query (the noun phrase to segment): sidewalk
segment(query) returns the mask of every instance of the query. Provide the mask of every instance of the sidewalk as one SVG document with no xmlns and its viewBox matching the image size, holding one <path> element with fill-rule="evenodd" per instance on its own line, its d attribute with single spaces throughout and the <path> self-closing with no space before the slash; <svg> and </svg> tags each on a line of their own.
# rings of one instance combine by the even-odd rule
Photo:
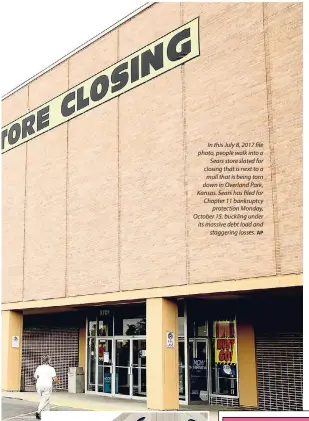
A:
<svg viewBox="0 0 309 421">
<path fill-rule="evenodd" d="M 122 399 L 104 397 L 96 395 L 83 394 L 70 394 L 66 392 L 54 392 L 51 397 L 51 405 L 62 406 L 93 411 L 118 411 L 122 412 L 130 410 L 131 411 L 143 411 L 147 410 L 145 401 L 137 401 Z M 2 392 L 2 397 L 25 400 L 32 402 L 39 402 L 39 397 L 36 392 Z"/>
<path fill-rule="evenodd" d="M 147 411 L 146 402 L 144 401 L 139 401 L 128 399 L 111 398 L 103 396 L 84 394 L 70 394 L 66 392 L 54 392 L 51 397 L 51 405 L 70 407 L 76 409 L 83 409 L 93 411 L 106 411 L 129 412 Z M 210 421 L 218 421 L 218 414 L 219 410 L 226 410 L 231 408 L 221 407 L 194 405 L 188 406 L 180 406 L 180 410 L 185 411 L 210 411 Z M 3 397 L 23 400 L 33 402 L 39 402 L 39 396 L 34 392 L 2 392 Z"/>
</svg>

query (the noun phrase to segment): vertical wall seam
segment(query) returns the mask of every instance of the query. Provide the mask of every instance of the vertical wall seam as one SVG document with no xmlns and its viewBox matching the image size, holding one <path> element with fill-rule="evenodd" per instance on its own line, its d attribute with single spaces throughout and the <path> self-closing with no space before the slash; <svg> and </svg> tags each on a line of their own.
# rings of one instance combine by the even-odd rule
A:
<svg viewBox="0 0 309 421">
<path fill-rule="evenodd" d="M 68 295 L 68 196 L 69 174 L 69 158 L 68 154 L 69 132 L 69 122 L 67 122 L 66 125 L 66 179 L 65 184 L 66 182 L 65 191 L 65 284 L 64 288 L 65 296 L 66 298 Z M 67 74 L 68 82 L 68 89 L 70 88 L 69 77 L 70 58 L 69 60 L 68 58 L 68 76 Z"/>
<path fill-rule="evenodd" d="M 185 236 L 185 248 L 186 272 L 185 277 L 187 285 L 190 283 L 190 267 L 189 244 L 189 240 L 188 217 L 188 186 L 187 163 L 187 132 L 186 109 L 186 97 L 185 74 L 185 69 L 184 64 L 181 67 L 181 72 L 182 106 L 183 135 L 182 144 L 183 142 L 183 167 L 184 187 L 185 209 L 185 222 L 184 226 Z M 183 3 L 180 3 L 180 13 L 181 25 L 183 25 L 184 21 Z"/>
<path fill-rule="evenodd" d="M 25 149 L 25 175 L 24 196 L 24 213 L 23 217 L 24 221 L 23 220 L 24 225 L 23 242 L 23 260 L 22 279 L 22 301 L 24 301 L 25 287 L 25 270 L 26 248 L 26 217 L 27 195 L 27 183 L 28 161 L 28 142 L 26 142 Z M 31 111 L 30 110 L 30 84 L 28 84 L 27 91 L 27 112 Z"/>
<path fill-rule="evenodd" d="M 121 190 L 120 169 L 120 96 L 118 96 L 117 99 L 117 160 L 118 169 L 117 167 L 118 177 L 117 195 L 118 207 L 118 225 L 117 229 L 118 233 L 118 291 L 122 290 L 121 289 Z M 120 49 L 120 33 L 118 28 L 117 30 L 117 61 L 119 61 Z"/>
<path fill-rule="evenodd" d="M 267 105 L 268 127 L 268 135 L 270 155 L 271 182 L 272 190 L 272 200 L 273 210 L 274 226 L 275 248 L 276 275 L 281 275 L 281 256 L 280 247 L 279 228 L 278 205 L 276 171 L 276 165 L 274 144 L 273 137 L 273 114 L 272 91 L 270 71 L 271 67 L 270 62 L 270 53 L 268 31 L 267 3 L 262 3 L 263 25 L 264 48 L 265 64 L 265 79 L 266 85 Z"/>
</svg>

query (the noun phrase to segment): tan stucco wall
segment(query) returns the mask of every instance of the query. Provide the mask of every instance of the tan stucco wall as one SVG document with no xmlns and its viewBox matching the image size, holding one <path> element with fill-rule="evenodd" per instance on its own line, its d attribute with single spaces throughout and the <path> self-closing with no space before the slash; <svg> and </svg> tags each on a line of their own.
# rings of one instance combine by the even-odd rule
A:
<svg viewBox="0 0 309 421">
<path fill-rule="evenodd" d="M 2 311 L 2 328 L 1 337 L 2 359 L 2 378 L 1 380 L 2 384 L 1 388 L 5 391 L 19 391 L 21 382 L 21 367 L 22 345 L 23 319 L 22 313 L 11 311 Z M 12 348 L 12 336 L 19 336 L 19 348 Z"/>
<path fill-rule="evenodd" d="M 200 16 L 200 34 L 201 56 L 138 87 L 3 155 L 3 303 L 64 298 L 86 295 L 132 291 L 242 279 L 261 278 L 302 272 L 302 169 L 300 161 L 302 157 L 302 77 L 302 3 L 277 5 L 258 3 L 157 3 L 145 10 L 3 101 L 3 125 L 16 118 L 90 76 L 195 17 Z M 211 140 L 252 140 L 264 142 L 264 172 L 265 228 L 262 237 L 208 237 L 192 221 L 192 214 L 202 212 L 203 206 L 197 200 L 196 190 L 200 185 L 199 162 L 195 153 Z"/>
</svg>

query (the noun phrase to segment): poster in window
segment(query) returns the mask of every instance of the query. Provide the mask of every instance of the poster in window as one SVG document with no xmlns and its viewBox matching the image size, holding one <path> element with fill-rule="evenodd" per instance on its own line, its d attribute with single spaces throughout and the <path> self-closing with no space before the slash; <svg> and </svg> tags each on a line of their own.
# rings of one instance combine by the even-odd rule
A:
<svg viewBox="0 0 309 421">
<path fill-rule="evenodd" d="M 201 399 L 201 394 L 207 391 L 207 376 L 206 363 L 206 359 L 193 358 L 192 362 L 192 366 L 190 372 L 190 393 L 192 401 Z"/>
<path fill-rule="evenodd" d="M 222 365 L 223 370 L 226 375 L 230 375 L 231 368 L 228 368 L 229 365 L 237 365 L 237 357 L 236 346 L 237 348 L 235 329 L 235 321 L 214 321 L 214 335 L 215 357 L 215 363 Z"/>
</svg>

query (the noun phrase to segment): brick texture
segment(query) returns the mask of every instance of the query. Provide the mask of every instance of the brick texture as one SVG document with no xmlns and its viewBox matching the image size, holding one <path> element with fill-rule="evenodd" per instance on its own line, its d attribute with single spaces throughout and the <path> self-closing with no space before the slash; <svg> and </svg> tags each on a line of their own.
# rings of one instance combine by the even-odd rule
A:
<svg viewBox="0 0 309 421">
<path fill-rule="evenodd" d="M 271 132 L 271 140 L 274 146 L 274 159 L 276 178 L 279 238 L 278 247 L 278 268 L 281 274 L 296 273 L 302 272 L 302 211 L 303 207 L 302 198 L 302 158 L 303 154 L 302 147 L 303 138 L 302 127 L 302 41 L 302 2 L 292 7 L 286 8 L 279 13 L 269 18 L 267 27 L 269 44 L 266 52 L 269 56 L 269 79 L 271 95 L 271 113 L 273 126 Z M 267 4 L 266 13 L 270 13 Z"/>
<path fill-rule="evenodd" d="M 117 101 L 110 101 L 103 107 L 98 107 L 74 120 L 69 123 L 69 150 L 68 161 L 69 165 L 68 180 L 68 295 L 75 295 L 115 291 L 119 289 L 118 272 L 118 160 L 117 121 Z"/>
<path fill-rule="evenodd" d="M 26 146 L 22 145 L 15 149 L 13 153 L 4 154 L 2 158 L 2 299 L 3 303 L 10 302 L 22 301 L 23 279 L 23 261 L 24 239 L 24 211 L 25 189 L 25 180 Z"/>
<path fill-rule="evenodd" d="M 180 14 L 180 3 L 168 2 L 164 3 L 157 3 L 136 16 L 119 27 L 119 59 L 123 58 L 161 37 L 181 25 Z"/>
<path fill-rule="evenodd" d="M 26 150 L 26 145 L 22 145 L 14 151 L 14 154 L 3 154 L 2 159 L 2 226 L 2 302 L 14 302 L 22 300 L 23 288 L 23 263 L 24 241 L 24 212 L 25 190 Z M 28 85 L 2 101 L 2 125 L 4 126 L 27 112 L 28 102 Z"/>
<path fill-rule="evenodd" d="M 269 18 L 280 12 L 285 11 L 285 9 L 293 7 L 299 7 L 299 4 L 290 2 L 267 2 L 269 3 L 265 3 L 265 4 L 267 8 L 267 14 L 268 18 Z"/>
<path fill-rule="evenodd" d="M 121 97 L 120 102 L 120 110 L 134 110 L 134 112 L 120 114 L 120 166 L 121 212 L 120 222 L 121 254 L 121 289 L 130 289 L 182 284 L 186 282 L 185 277 L 185 207 L 183 177 L 183 165 L 181 89 L 181 74 L 179 68 L 162 76 Z"/>
<path fill-rule="evenodd" d="M 86 48 L 75 54 L 69 59 L 69 81 L 70 87 L 72 87 L 101 71 L 111 65 L 117 62 L 117 31 L 115 30 L 91 44 Z"/>
<path fill-rule="evenodd" d="M 185 275 L 186 260 L 185 249 L 185 207 L 183 179 L 184 174 L 183 153 L 182 92 L 181 69 L 177 68 L 133 90 L 120 98 L 119 118 L 120 138 L 120 235 L 121 289 L 146 288 L 182 284 L 186 282 Z M 120 58 L 125 56 L 181 25 L 180 16 L 180 7 L 178 3 L 166 3 L 152 7 L 136 17 L 137 21 L 133 20 L 120 27 Z M 138 36 L 137 32 L 143 33 L 143 37 Z M 159 24 L 153 25 L 154 20 Z"/>
<path fill-rule="evenodd" d="M 66 125 L 63 125 L 35 139 L 28 143 L 26 215 L 25 226 L 26 231 L 25 260 L 24 299 L 28 300 L 64 297 L 65 285 L 66 230 Z"/>
<path fill-rule="evenodd" d="M 69 123 L 68 176 L 68 257 L 67 268 L 68 274 L 67 295 L 75 295 L 117 291 L 119 287 L 118 254 L 118 116 L 117 99 L 82 115 Z M 118 37 L 116 29 L 69 58 L 69 82 L 70 88 L 101 71 L 117 61 L 117 45 Z"/>
<path fill-rule="evenodd" d="M 18 118 L 27 113 L 28 99 L 28 85 L 3 100 L 2 105 L 2 127 Z"/>
<path fill-rule="evenodd" d="M 31 82 L 29 86 L 29 106 L 31 110 L 41 105 L 67 90 L 68 88 L 68 61 L 65 61 L 52 69 L 38 78 Z"/>
<path fill-rule="evenodd" d="M 267 110 L 267 98 L 265 78 L 265 67 L 262 10 L 260 3 L 247 3 L 237 4 L 213 3 L 210 8 L 208 3 L 184 3 L 184 21 L 188 21 L 196 15 L 200 15 L 201 35 L 201 57 L 187 64 L 185 68 L 186 108 L 188 155 L 189 236 L 190 264 L 190 282 L 194 283 L 270 275 L 275 275 L 275 257 L 272 198 L 271 191 L 271 175 L 269 157 L 269 144 Z M 193 218 L 193 214 L 202 214 L 212 209 L 204 204 L 197 192 L 205 180 L 203 173 L 205 164 L 209 164 L 209 158 L 197 158 L 197 152 L 203 149 L 208 151 L 208 143 L 221 142 L 225 143 L 230 141 L 239 142 L 262 142 L 264 146 L 264 196 L 264 235 L 260 237 L 229 236 L 223 237 L 206 235 L 204 231 Z"/>
</svg>

